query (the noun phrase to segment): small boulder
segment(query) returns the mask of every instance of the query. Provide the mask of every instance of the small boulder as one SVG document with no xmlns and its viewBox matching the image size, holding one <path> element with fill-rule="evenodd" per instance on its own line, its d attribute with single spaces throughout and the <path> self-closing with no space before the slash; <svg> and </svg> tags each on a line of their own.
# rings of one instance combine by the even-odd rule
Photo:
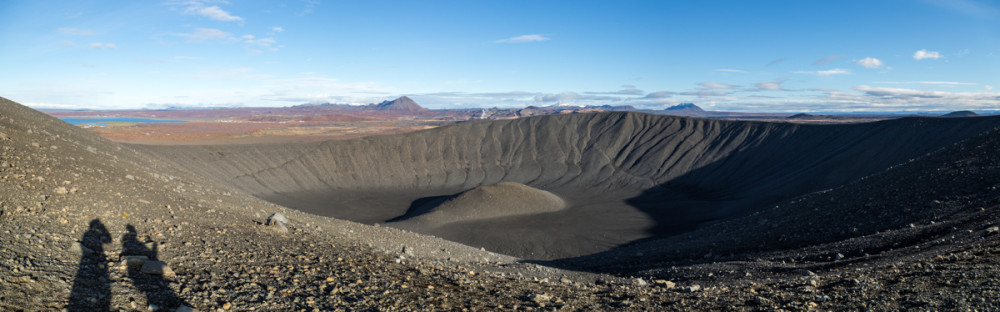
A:
<svg viewBox="0 0 1000 312">
<path fill-rule="evenodd" d="M 987 228 L 984 233 L 983 236 L 987 236 L 990 235 L 995 234 L 998 232 L 1000 232 L 1000 227 L 996 226 L 992 226 L 988 228 Z"/>
<path fill-rule="evenodd" d="M 648 285 L 648 282 L 641 278 L 635 278 L 633 281 L 633 285 L 637 286 L 638 287 L 644 287 Z"/>
<path fill-rule="evenodd" d="M 277 229 L 283 233 L 288 233 L 289 231 L 286 225 L 289 221 L 283 214 L 279 213 L 273 213 L 267 218 L 266 225 L 273 227 Z"/>
<path fill-rule="evenodd" d="M 161 261 L 151 260 L 146 260 L 142 265 L 140 271 L 145 274 L 152 275 L 172 276 L 175 274 L 172 270 L 165 262 Z"/>
<path fill-rule="evenodd" d="M 278 223 L 289 223 L 288 219 L 282 214 L 280 213 L 272 213 L 267 219 L 266 225 L 271 225 L 277 222 Z"/>
<path fill-rule="evenodd" d="M 147 256 L 125 256 L 125 262 L 126 266 L 130 269 L 137 270 L 141 269 L 146 261 L 149 260 Z"/>
<path fill-rule="evenodd" d="M 668 289 L 672 289 L 676 287 L 676 285 L 674 282 L 662 279 L 658 279 L 653 282 L 658 286 L 663 287 Z"/>
<path fill-rule="evenodd" d="M 552 298 L 552 296 L 547 294 L 542 293 L 544 294 L 533 294 L 529 296 L 529 299 L 534 302 L 537 303 L 541 304 L 549 302 Z"/>
</svg>

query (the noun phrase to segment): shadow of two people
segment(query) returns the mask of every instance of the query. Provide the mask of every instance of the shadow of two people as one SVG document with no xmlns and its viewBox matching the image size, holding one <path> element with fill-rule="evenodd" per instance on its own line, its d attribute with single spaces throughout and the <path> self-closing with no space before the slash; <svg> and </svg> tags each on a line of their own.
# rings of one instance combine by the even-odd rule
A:
<svg viewBox="0 0 1000 312">
<path fill-rule="evenodd" d="M 111 280 L 108 268 L 108 259 L 104 251 L 104 245 L 112 242 L 111 235 L 100 219 L 95 219 L 90 222 L 89 228 L 84 234 L 80 242 L 82 252 L 78 270 L 72 287 L 69 303 L 66 307 L 66 311 L 108 311 L 111 307 Z M 143 273 L 135 268 L 129 268 L 127 275 L 132 284 L 145 295 L 149 305 L 159 308 L 186 306 L 186 302 L 175 293 L 169 286 L 169 282 L 161 275 L 152 275 Z M 157 260 L 158 247 L 155 243 L 151 248 L 139 242 L 137 230 L 131 225 L 126 225 L 126 231 L 121 240 L 122 248 L 119 258 L 123 259 L 127 256 L 144 256 L 151 260 Z"/>
</svg>

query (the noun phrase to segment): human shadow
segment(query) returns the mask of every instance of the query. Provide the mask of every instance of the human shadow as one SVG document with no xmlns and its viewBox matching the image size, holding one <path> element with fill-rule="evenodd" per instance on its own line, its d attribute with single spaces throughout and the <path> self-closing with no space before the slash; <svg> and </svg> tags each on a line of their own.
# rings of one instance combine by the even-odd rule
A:
<svg viewBox="0 0 1000 312">
<path fill-rule="evenodd" d="M 72 287 L 69 304 L 64 308 L 68 311 L 108 311 L 110 307 L 111 292 L 109 274 L 107 266 L 107 258 L 104 252 L 103 245 L 112 242 L 110 234 L 99 218 L 90 222 L 89 228 L 84 234 L 80 242 L 81 256 L 79 268 Z"/>
<path fill-rule="evenodd" d="M 130 280 L 135 287 L 145 294 L 148 304 L 163 309 L 178 307 L 187 303 L 174 292 L 169 286 L 169 282 L 163 275 L 147 274 L 142 272 L 141 267 L 130 267 L 127 274 Z M 158 261 L 158 244 L 152 242 L 152 247 L 148 247 L 139 241 L 137 230 L 130 224 L 126 226 L 126 232 L 122 238 L 122 249 L 121 256 L 123 260 L 130 256 L 144 256 L 148 258 L 147 262 L 152 261 Z"/>
</svg>

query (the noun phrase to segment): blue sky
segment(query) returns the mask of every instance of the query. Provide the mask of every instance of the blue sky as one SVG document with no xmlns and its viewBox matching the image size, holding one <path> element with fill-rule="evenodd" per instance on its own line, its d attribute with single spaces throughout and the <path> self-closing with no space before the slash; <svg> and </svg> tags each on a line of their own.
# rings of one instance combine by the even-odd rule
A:
<svg viewBox="0 0 1000 312">
<path fill-rule="evenodd" d="M 628 105 L 656 109 L 690 101 L 710 110 L 779 112 L 1000 110 L 1000 70 L 1000 3 L 974 0 L 934 1 L 326 1 L 315 0 L 293 1 L 0 1 L 0 95 L 36 108 L 160 108 L 174 106 L 284 106 L 322 102 L 365 104 L 406 95 L 431 108 L 549 105 Z"/>
</svg>

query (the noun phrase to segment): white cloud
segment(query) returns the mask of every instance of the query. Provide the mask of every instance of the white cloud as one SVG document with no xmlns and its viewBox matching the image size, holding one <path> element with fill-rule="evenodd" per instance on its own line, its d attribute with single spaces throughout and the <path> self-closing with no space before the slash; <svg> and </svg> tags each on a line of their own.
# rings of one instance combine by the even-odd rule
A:
<svg viewBox="0 0 1000 312">
<path fill-rule="evenodd" d="M 523 35 L 495 41 L 495 43 L 522 43 L 535 42 L 546 41 L 552 39 L 542 35 L 534 34 L 530 34 L 526 35 Z"/>
<path fill-rule="evenodd" d="M 917 51 L 916 51 L 913 56 L 914 60 L 933 59 L 938 59 L 943 57 L 939 52 L 935 51 L 927 51 L 926 49 L 922 49 Z"/>
<path fill-rule="evenodd" d="M 573 92 L 567 92 L 569 91 L 555 94 L 550 93 L 546 94 L 540 93 L 534 96 L 534 102 L 554 102 L 557 104 L 576 104 L 578 105 L 593 104 L 588 102 L 600 101 L 605 102 L 612 101 L 616 102 L 621 100 L 620 97 L 593 95 L 584 95 Z"/>
<path fill-rule="evenodd" d="M 882 82 L 874 82 L 877 84 L 910 84 L 933 85 L 944 85 L 948 86 L 969 85 L 979 85 L 976 83 L 954 82 L 950 81 L 900 81 L 902 82 L 894 81 L 884 81 Z"/>
<path fill-rule="evenodd" d="M 984 90 L 988 91 L 993 90 L 993 87 L 989 85 L 985 85 L 987 86 L 984 86 Z"/>
<path fill-rule="evenodd" d="M 786 61 L 790 59 L 788 58 L 780 58 L 771 61 L 766 64 L 765 66 L 772 66 Z"/>
<path fill-rule="evenodd" d="M 177 1 L 168 3 L 168 5 L 184 7 L 183 8 L 182 14 L 203 16 L 214 20 L 227 22 L 236 21 L 241 22 L 245 19 L 231 14 L 218 6 L 209 6 L 205 3 L 211 1 L 193 0 L 190 1 Z"/>
<path fill-rule="evenodd" d="M 681 95 L 696 96 L 700 98 L 703 97 L 710 97 L 725 96 L 731 94 L 728 92 L 721 91 L 705 90 L 698 90 L 696 91 L 682 92 Z"/>
<path fill-rule="evenodd" d="M 850 71 L 844 69 L 836 68 L 835 69 L 819 71 L 816 72 L 817 75 L 822 76 L 840 75 L 843 74 L 850 74 Z"/>
<path fill-rule="evenodd" d="M 841 58 L 847 57 L 847 55 L 831 55 L 833 56 L 828 56 L 821 59 L 813 62 L 812 65 L 819 65 L 831 62 Z"/>
<path fill-rule="evenodd" d="M 317 0 L 304 0 L 305 4 L 304 9 L 298 14 L 301 16 L 309 14 L 313 12 L 313 9 L 321 4 L 321 1 Z"/>
<path fill-rule="evenodd" d="M 96 32 L 90 30 L 74 28 L 67 28 L 63 27 L 65 28 L 58 28 L 59 32 L 66 35 L 83 36 L 96 35 Z"/>
<path fill-rule="evenodd" d="M 262 47 L 269 47 L 275 43 L 276 43 L 276 40 L 272 38 L 266 38 L 254 39 L 251 35 L 250 38 L 243 38 L 246 39 L 244 43 L 252 45 L 254 45 Z"/>
<path fill-rule="evenodd" d="M 277 26 L 271 28 L 271 31 L 276 33 L 285 31 L 284 30 L 283 27 Z"/>
<path fill-rule="evenodd" d="M 726 83 L 712 82 L 702 82 L 698 84 L 698 85 L 704 88 L 711 89 L 732 89 L 736 87 L 735 85 L 725 84 Z"/>
<path fill-rule="evenodd" d="M 219 6 L 211 6 L 202 8 L 194 9 L 194 14 L 204 16 L 215 20 L 222 21 L 243 21 L 243 18 L 236 16 L 234 16 L 218 7 Z"/>
<path fill-rule="evenodd" d="M 793 73 L 800 74 L 806 74 L 822 76 L 826 76 L 846 74 L 852 73 L 848 70 L 839 68 L 834 69 L 818 71 L 793 71 Z"/>
<path fill-rule="evenodd" d="M 862 66 L 866 68 L 873 69 L 881 68 L 884 65 L 882 61 L 876 58 L 870 57 L 866 57 L 866 58 L 859 60 L 855 60 L 855 63 Z"/>
<path fill-rule="evenodd" d="M 176 34 L 178 36 L 187 38 L 192 41 L 198 41 L 221 40 L 229 40 L 233 39 L 231 34 L 217 29 L 203 28 L 196 28 L 194 32 L 190 33 Z"/>
<path fill-rule="evenodd" d="M 587 94 L 602 94 L 625 95 L 640 95 L 644 94 L 644 91 L 636 88 L 634 85 L 622 85 L 621 88 L 623 89 L 616 91 L 595 91 L 581 92 Z"/>
<path fill-rule="evenodd" d="M 659 91 L 657 92 L 653 92 L 648 94 L 643 98 L 654 99 L 659 99 L 666 98 L 670 97 L 673 93 L 674 92 L 666 91 Z"/>
<path fill-rule="evenodd" d="M 885 88 L 871 87 L 866 85 L 862 85 L 855 88 L 855 90 L 863 92 L 867 95 L 872 96 L 890 98 L 941 98 L 948 94 L 947 92 L 937 91 L 927 91 L 899 88 Z"/>
<path fill-rule="evenodd" d="M 735 69 L 715 69 L 714 71 L 720 72 L 739 73 L 747 73 L 747 71 Z"/>
<path fill-rule="evenodd" d="M 112 43 L 107 43 L 96 42 L 88 44 L 88 47 L 94 49 L 116 49 L 118 48 L 116 44 Z"/>
<path fill-rule="evenodd" d="M 760 90 L 775 91 L 779 91 L 784 90 L 782 86 L 780 85 L 786 80 L 775 80 L 777 81 L 765 82 L 760 82 L 755 84 L 756 88 Z"/>
</svg>

